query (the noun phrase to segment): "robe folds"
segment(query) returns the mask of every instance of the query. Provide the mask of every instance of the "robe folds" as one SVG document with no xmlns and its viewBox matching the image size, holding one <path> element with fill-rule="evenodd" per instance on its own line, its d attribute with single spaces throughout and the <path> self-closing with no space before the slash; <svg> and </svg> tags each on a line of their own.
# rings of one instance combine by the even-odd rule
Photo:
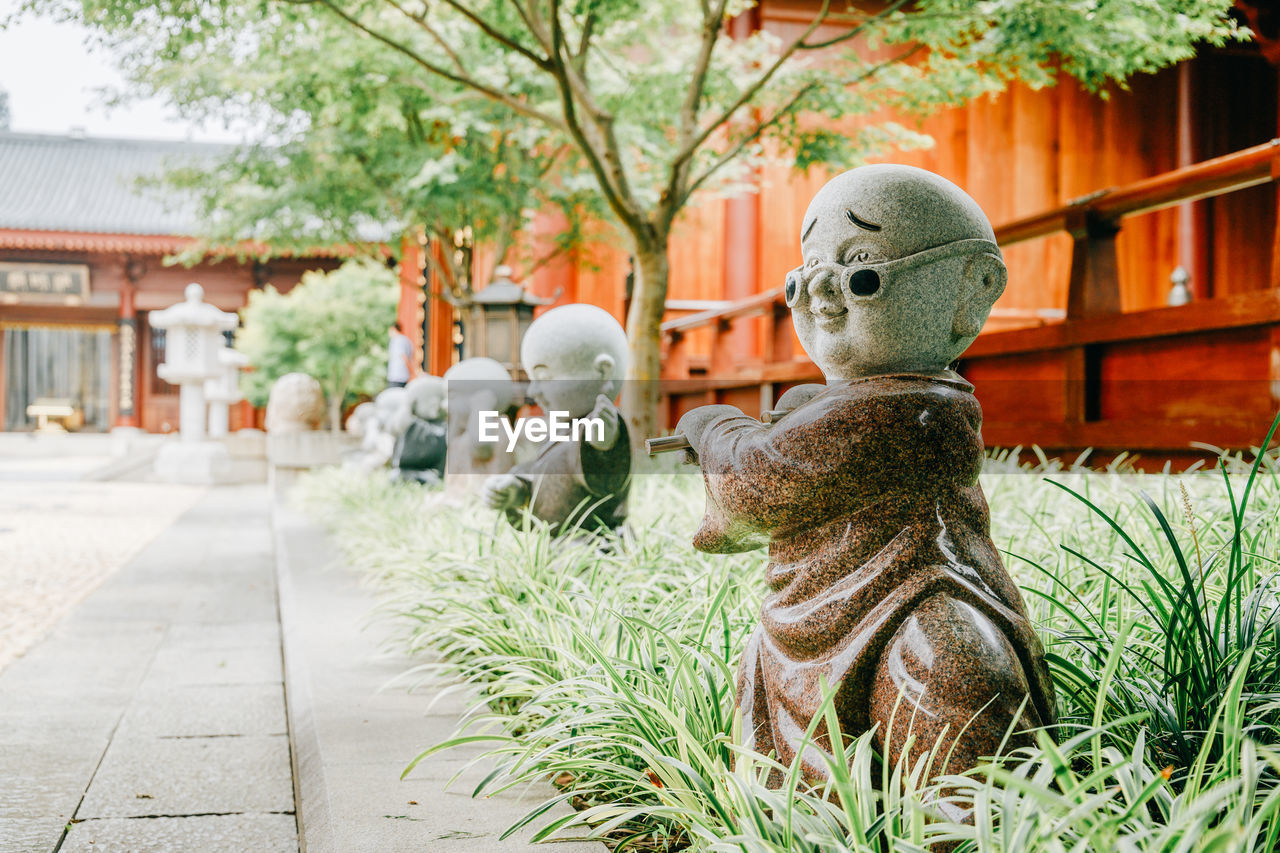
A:
<svg viewBox="0 0 1280 853">
<path fill-rule="evenodd" d="M 707 425 L 697 451 L 707 490 L 707 512 L 693 542 L 700 551 L 733 552 L 768 544 L 767 595 L 738 672 L 738 701 L 748 745 L 789 765 L 822 701 L 821 681 L 837 686 L 836 709 L 844 734 L 855 737 L 873 725 L 871 691 L 880 659 L 891 639 L 924 601 L 943 594 L 984 615 L 1013 648 L 1029 689 L 1028 717 L 1037 725 L 1052 725 L 1056 718 L 1053 690 L 1038 641 L 1018 591 L 990 539 L 988 508 L 977 478 L 983 462 L 981 410 L 969 384 L 951 371 L 925 375 L 907 374 L 875 376 L 833 383 L 769 426 L 747 416 L 727 415 Z M 820 756 L 807 752 L 803 760 L 806 777 L 822 776 Z M 933 684 L 928 689 L 963 692 L 968 685 Z M 831 749 L 823 727 L 814 749 Z"/>
<path fill-rule="evenodd" d="M 549 524 L 554 535 L 578 528 L 585 532 L 615 530 L 625 522 L 630 481 L 631 455 L 628 429 L 619 417 L 619 435 L 609 450 L 597 450 L 584 440 L 547 442 L 534 459 L 511 469 L 511 473 L 525 483 L 530 495 L 528 510 L 530 515 Z M 506 510 L 506 515 L 512 526 L 523 527 L 526 508 L 522 506 Z"/>
</svg>

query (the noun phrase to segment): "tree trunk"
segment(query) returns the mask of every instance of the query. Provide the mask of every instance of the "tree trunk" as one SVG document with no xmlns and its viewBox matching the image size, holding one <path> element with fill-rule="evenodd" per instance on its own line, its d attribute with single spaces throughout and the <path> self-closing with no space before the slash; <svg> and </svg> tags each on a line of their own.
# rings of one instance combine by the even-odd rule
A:
<svg viewBox="0 0 1280 853">
<path fill-rule="evenodd" d="M 662 233 L 651 242 L 637 243 L 635 250 L 635 280 L 627 327 L 630 356 L 623 402 L 633 447 L 642 448 L 644 439 L 658 435 L 657 411 L 660 398 L 659 380 L 661 376 L 661 324 L 663 319 L 669 279 L 668 247 L 669 233 Z"/>
<path fill-rule="evenodd" d="M 340 432 L 342 427 L 341 423 L 342 407 L 342 403 L 345 396 L 345 388 L 330 395 L 328 401 L 330 428 L 332 433 L 336 434 Z"/>
</svg>

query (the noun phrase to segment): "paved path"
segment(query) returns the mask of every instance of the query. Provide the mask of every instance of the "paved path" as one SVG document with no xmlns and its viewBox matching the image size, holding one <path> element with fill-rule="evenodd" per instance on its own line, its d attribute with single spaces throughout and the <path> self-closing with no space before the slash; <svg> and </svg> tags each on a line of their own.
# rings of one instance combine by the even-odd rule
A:
<svg viewBox="0 0 1280 853">
<path fill-rule="evenodd" d="M 548 787 L 473 800 L 468 794 L 487 769 L 474 767 L 446 791 L 446 784 L 475 750 L 445 752 L 423 762 L 406 782 L 399 775 L 416 752 L 451 735 L 463 709 L 460 697 L 429 707 L 429 697 L 386 685 L 411 662 L 378 652 L 383 628 L 370 618 L 373 600 L 321 531 L 298 515 L 277 507 L 274 534 L 271 503 L 265 485 L 203 490 L 195 504 L 64 617 L 50 635 L 0 672 L 0 853 L 297 853 L 301 844 L 308 853 L 407 853 L 427 849 L 459 853 L 532 853 L 528 830 L 502 841 L 499 834 L 552 791 Z M 570 844 L 555 851 L 604 851 L 602 844 Z M 54 532 L 47 532 L 49 554 L 67 546 Z M 109 504 L 100 509 L 108 517 L 122 508 Z"/>
<path fill-rule="evenodd" d="M 480 747 L 452 749 L 425 759 L 405 781 L 399 775 L 415 754 L 452 736 L 466 705 L 457 692 L 433 704 L 427 691 L 409 694 L 404 685 L 390 685 L 415 662 L 380 650 L 387 628 L 370 618 L 375 600 L 321 529 L 295 512 L 278 507 L 275 526 L 290 719 L 296 749 L 301 832 L 307 853 L 347 853 L 351 851 L 446 851 L 450 853 L 606 853 L 600 843 L 562 842 L 549 847 L 530 844 L 531 828 L 501 840 L 502 832 L 554 792 L 548 784 L 475 799 L 469 795 L 490 768 L 473 766 L 453 785 L 448 784 Z M 563 804 L 542 817 L 541 824 L 569 810 Z"/>
<path fill-rule="evenodd" d="M 269 853 L 298 850 L 284 698 L 269 506 L 264 486 L 213 489 L 70 613 L 47 638 L 0 673 L 0 853 L 199 851 L 203 853 Z"/>
<path fill-rule="evenodd" d="M 92 589 L 123 566 L 201 496 L 205 489 L 187 486 L 118 482 L 52 482 L 50 477 L 35 477 L 63 471 L 65 461 L 75 462 L 87 457 L 17 459 L 0 455 L 0 670 L 44 635 Z M 21 478 L 5 479 L 8 464 L 23 463 Z"/>
</svg>

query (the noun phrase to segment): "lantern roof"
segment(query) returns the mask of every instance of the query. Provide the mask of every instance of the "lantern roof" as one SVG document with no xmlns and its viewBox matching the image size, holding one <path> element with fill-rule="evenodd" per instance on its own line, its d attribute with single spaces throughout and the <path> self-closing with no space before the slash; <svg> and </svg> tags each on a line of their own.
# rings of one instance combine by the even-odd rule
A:
<svg viewBox="0 0 1280 853">
<path fill-rule="evenodd" d="M 238 321 L 235 314 L 223 311 L 210 304 L 203 301 L 204 289 L 197 283 L 190 283 L 185 289 L 185 300 L 170 307 L 150 314 L 150 322 L 153 327 L 163 329 L 186 327 L 199 327 L 229 330 L 236 328 Z"/>
<path fill-rule="evenodd" d="M 486 305 L 517 305 L 521 304 L 537 306 L 550 304 L 555 300 L 536 296 L 527 292 L 523 286 L 511 280 L 511 267 L 501 264 L 494 271 L 494 279 L 485 288 L 474 294 L 471 301 L 475 304 Z"/>
</svg>

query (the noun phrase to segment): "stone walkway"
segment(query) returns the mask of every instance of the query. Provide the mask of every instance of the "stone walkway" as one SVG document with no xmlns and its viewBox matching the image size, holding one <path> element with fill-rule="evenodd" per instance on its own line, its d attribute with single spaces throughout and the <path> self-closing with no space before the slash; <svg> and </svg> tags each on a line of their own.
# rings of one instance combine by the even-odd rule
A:
<svg viewBox="0 0 1280 853">
<path fill-rule="evenodd" d="M 452 735 L 464 707 L 460 697 L 431 706 L 430 697 L 387 685 L 412 662 L 379 652 L 383 628 L 369 618 L 374 602 L 324 533 L 295 513 L 273 506 L 265 485 L 204 489 L 195 504 L 64 616 L 50 633 L 0 672 L 0 853 L 297 853 L 301 844 L 310 853 L 402 853 L 430 849 L 459 853 L 534 853 L 529 828 L 502 840 L 502 832 L 553 791 L 546 785 L 473 800 L 468 794 L 487 769 L 474 766 L 453 786 L 446 785 L 478 747 L 433 755 L 402 782 L 401 771 L 418 751 Z M 129 507 L 176 515 L 180 498 L 164 486 L 146 485 L 147 493 L 99 492 L 103 527 L 126 526 Z M 77 533 L 74 513 L 62 529 L 45 530 L 46 548 L 25 555 L 52 571 L 49 555 L 64 555 Z M 571 844 L 554 850 L 603 852 L 602 844 Z M 66 504 L 52 499 L 45 505 L 54 526 Z M 10 564 L 0 563 L 0 578 L 22 574 Z"/>
<path fill-rule="evenodd" d="M 415 662 L 383 647 L 387 626 L 370 619 L 374 601 L 326 533 L 300 514 L 278 507 L 274 516 L 290 720 L 295 747 L 302 839 L 308 853 L 443 851 L 447 853 L 607 853 L 603 843 L 560 841 L 550 847 L 533 845 L 531 826 L 502 839 L 502 832 L 555 792 L 548 783 L 474 798 L 470 794 L 491 769 L 483 763 L 465 767 L 482 749 L 477 745 L 447 750 L 425 759 L 402 781 L 400 773 L 417 752 L 452 737 L 467 704 L 457 691 L 434 702 L 428 690 L 408 693 L 403 675 Z M 542 824 L 569 811 L 563 802 L 543 816 Z"/>
<path fill-rule="evenodd" d="M 297 829 L 284 698 L 269 503 L 264 486 L 213 489 L 61 621 L 52 634 L 0 673 L 0 849 L 3 853 L 199 851 L 206 853 L 297 851 Z"/>
<path fill-rule="evenodd" d="M 0 670 L 48 632 L 57 621 L 94 588 L 117 570 L 195 503 L 205 490 L 197 487 L 123 482 L 56 482 L 57 475 L 82 473 L 88 468 L 100 466 L 99 457 L 70 457 L 64 459 L 0 457 Z"/>
</svg>

